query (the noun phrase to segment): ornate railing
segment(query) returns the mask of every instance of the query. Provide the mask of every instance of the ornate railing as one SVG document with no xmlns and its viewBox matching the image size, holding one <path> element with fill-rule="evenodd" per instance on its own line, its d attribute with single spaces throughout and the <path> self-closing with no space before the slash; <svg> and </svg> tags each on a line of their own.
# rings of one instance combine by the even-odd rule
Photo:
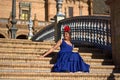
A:
<svg viewBox="0 0 120 80">
<path fill-rule="evenodd" d="M 67 19 L 66 19 L 59 21 L 58 26 L 58 39 L 62 38 L 63 31 L 63 27 L 66 25 L 69 25 L 71 28 L 71 39 L 73 43 L 77 45 L 77 44 L 80 45 L 80 44 L 87 45 L 92 45 L 98 48 L 111 50 L 111 34 L 110 17 L 106 16 L 82 16 L 78 17 L 75 17 Z"/>
<path fill-rule="evenodd" d="M 39 41 L 50 40 L 54 40 L 54 23 L 53 23 L 49 25 L 48 25 L 37 33 L 38 34 L 35 34 L 32 38 L 33 41 Z"/>
</svg>

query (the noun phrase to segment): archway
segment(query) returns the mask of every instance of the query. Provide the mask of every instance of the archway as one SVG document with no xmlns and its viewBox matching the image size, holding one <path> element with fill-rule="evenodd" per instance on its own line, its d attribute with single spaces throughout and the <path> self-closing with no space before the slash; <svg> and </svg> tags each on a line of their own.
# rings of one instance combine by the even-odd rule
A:
<svg viewBox="0 0 120 80">
<path fill-rule="evenodd" d="M 0 34 L 0 38 L 6 38 L 1 34 Z"/>
<path fill-rule="evenodd" d="M 25 35 L 19 35 L 19 37 L 18 35 L 16 39 L 27 39 L 27 36 Z"/>
</svg>

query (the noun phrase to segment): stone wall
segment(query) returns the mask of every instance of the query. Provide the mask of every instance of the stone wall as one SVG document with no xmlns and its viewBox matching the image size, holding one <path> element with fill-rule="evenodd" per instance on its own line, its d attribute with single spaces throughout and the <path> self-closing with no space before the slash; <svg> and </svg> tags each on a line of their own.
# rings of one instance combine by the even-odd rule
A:
<svg viewBox="0 0 120 80">
<path fill-rule="evenodd" d="M 52 17 L 53 19 L 56 14 L 56 0 L 46 0 L 46 3 L 45 0 L 16 0 L 16 19 L 19 19 L 20 13 L 20 7 L 19 3 L 22 2 L 27 2 L 31 3 L 31 10 L 32 18 L 33 20 L 36 13 L 36 18 L 41 21 L 50 21 Z M 69 14 L 68 8 L 71 7 L 73 7 L 73 16 L 79 16 L 80 14 L 80 10 L 82 10 L 82 15 L 88 15 L 88 7 L 87 0 L 79 0 L 81 1 L 75 0 L 63 0 L 63 5 L 62 10 L 63 14 L 66 14 L 66 17 L 70 17 L 68 16 Z M 0 0 L 0 18 L 9 18 L 11 14 L 12 2 L 12 0 Z"/>
</svg>

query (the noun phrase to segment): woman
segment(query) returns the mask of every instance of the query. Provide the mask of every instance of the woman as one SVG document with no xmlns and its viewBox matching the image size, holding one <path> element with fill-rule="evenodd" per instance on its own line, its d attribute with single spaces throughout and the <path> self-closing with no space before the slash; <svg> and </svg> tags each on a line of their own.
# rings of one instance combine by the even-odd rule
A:
<svg viewBox="0 0 120 80">
<path fill-rule="evenodd" d="M 59 40 L 54 47 L 53 47 L 47 52 L 42 56 L 45 56 L 49 54 L 59 47 L 60 47 L 60 51 L 58 53 L 57 57 L 57 61 L 54 65 L 53 70 L 53 72 L 76 72 L 80 71 L 85 72 L 89 72 L 89 68 L 90 66 L 84 62 L 80 55 L 79 54 L 79 53 L 72 52 L 73 48 L 73 46 L 71 42 L 70 41 L 70 27 L 69 26 L 65 26 L 64 29 L 64 39 Z"/>
</svg>

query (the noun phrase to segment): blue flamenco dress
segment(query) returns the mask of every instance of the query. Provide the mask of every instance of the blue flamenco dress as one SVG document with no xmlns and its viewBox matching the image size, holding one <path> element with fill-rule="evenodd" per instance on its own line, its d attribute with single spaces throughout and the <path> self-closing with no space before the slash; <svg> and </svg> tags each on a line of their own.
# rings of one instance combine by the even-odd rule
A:
<svg viewBox="0 0 120 80">
<path fill-rule="evenodd" d="M 63 40 L 62 39 L 62 44 L 60 46 L 60 51 L 58 53 L 57 57 L 57 61 L 54 65 L 53 68 L 53 72 L 76 72 L 80 71 L 85 72 L 89 72 L 90 65 L 86 64 L 83 60 L 79 54 L 80 53 L 74 52 L 72 52 L 73 48 L 74 47 L 68 44 Z"/>
</svg>

